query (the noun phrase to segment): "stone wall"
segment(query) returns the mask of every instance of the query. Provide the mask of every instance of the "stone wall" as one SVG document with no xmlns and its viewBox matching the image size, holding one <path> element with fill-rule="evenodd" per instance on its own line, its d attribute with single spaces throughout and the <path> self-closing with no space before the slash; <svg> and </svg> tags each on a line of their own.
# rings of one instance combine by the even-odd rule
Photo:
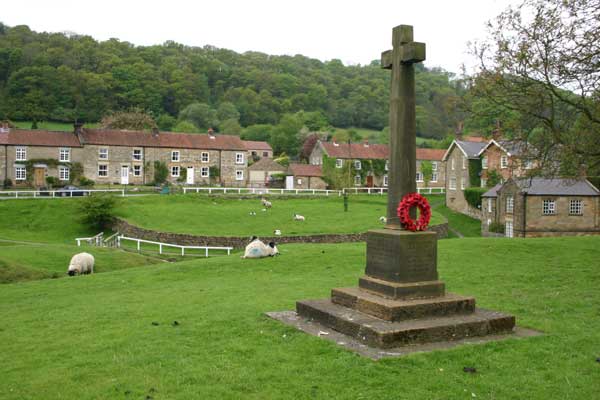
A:
<svg viewBox="0 0 600 400">
<path fill-rule="evenodd" d="M 295 176 L 294 179 L 294 189 L 327 189 L 327 183 L 323 179 L 319 177 L 315 177 Z"/>
<path fill-rule="evenodd" d="M 471 208 L 464 197 L 463 189 L 470 187 L 469 178 L 468 161 L 458 146 L 453 146 L 452 150 L 447 159 L 445 167 L 446 171 L 446 205 L 453 210 L 465 214 L 469 215 L 469 212 L 475 210 L 468 210 Z M 449 187 L 453 177 L 456 179 L 456 185 L 454 190 Z M 478 215 L 474 218 L 480 218 Z"/>
<path fill-rule="evenodd" d="M 166 243 L 182 245 L 209 246 L 228 246 L 236 248 L 243 248 L 249 243 L 249 237 L 197 236 L 193 235 L 163 232 L 155 231 L 135 226 L 119 218 L 112 229 L 123 235 L 135 238 Z M 366 233 L 356 233 L 354 234 L 322 234 L 314 235 L 261 237 L 260 239 L 265 242 L 274 241 L 279 244 L 286 243 L 331 243 L 360 242 L 366 240 Z M 448 229 L 447 223 L 429 227 L 429 230 L 437 232 L 439 239 L 447 237 Z"/>
<path fill-rule="evenodd" d="M 0 145 L 0 187 L 2 187 L 4 181 L 7 177 L 7 173 L 8 173 L 6 166 L 6 162 L 5 161 L 7 157 L 6 156 L 6 150 L 7 146 L 2 145 L 1 147 Z"/>
</svg>

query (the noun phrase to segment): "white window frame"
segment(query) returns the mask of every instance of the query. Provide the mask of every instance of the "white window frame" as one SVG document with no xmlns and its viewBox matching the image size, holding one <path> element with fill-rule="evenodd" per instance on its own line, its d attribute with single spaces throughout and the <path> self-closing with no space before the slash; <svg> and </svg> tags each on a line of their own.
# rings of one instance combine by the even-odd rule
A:
<svg viewBox="0 0 600 400">
<path fill-rule="evenodd" d="M 108 165 L 106 164 L 98 164 L 98 171 L 97 176 L 100 177 L 107 177 L 109 176 Z M 105 167 L 104 171 L 101 170 L 101 167 Z"/>
<path fill-rule="evenodd" d="M 431 181 L 433 183 L 437 183 L 438 181 L 438 173 L 435 171 L 432 172 Z"/>
<path fill-rule="evenodd" d="M 511 238 L 514 236 L 514 232 L 513 229 L 514 229 L 513 225 L 513 221 L 506 221 L 505 224 L 505 237 Z"/>
<path fill-rule="evenodd" d="M 506 155 L 502 155 L 500 159 L 500 168 L 502 169 L 506 169 L 508 166 L 508 156 Z"/>
<path fill-rule="evenodd" d="M 336 159 L 336 168 L 342 168 L 343 166 L 343 159 L 338 159 L 340 158 Z"/>
<path fill-rule="evenodd" d="M 432 171 L 438 171 L 438 162 L 436 161 L 432 161 L 431 163 L 432 167 Z"/>
<path fill-rule="evenodd" d="M 455 170 L 455 160 L 453 157 L 451 160 L 451 170 Z"/>
<path fill-rule="evenodd" d="M 132 169 L 133 173 L 133 176 L 142 176 L 142 166 L 140 165 L 133 165 Z"/>
<path fill-rule="evenodd" d="M 26 167 L 22 166 L 18 166 L 16 167 L 15 168 L 15 180 L 18 181 L 25 181 L 27 176 L 26 169 Z"/>
<path fill-rule="evenodd" d="M 98 159 L 103 160 L 108 160 L 109 156 L 109 149 L 107 148 L 99 148 L 98 153 Z"/>
<path fill-rule="evenodd" d="M 553 199 L 543 199 L 542 206 L 542 214 L 545 215 L 556 215 L 556 201 Z"/>
<path fill-rule="evenodd" d="M 60 166 L 58 167 L 59 173 L 59 180 L 64 181 L 69 181 L 70 177 L 70 170 L 68 167 L 64 166 Z"/>
<path fill-rule="evenodd" d="M 300 185 L 302 185 L 302 179 L 300 178 L 297 179 L 297 184 Z"/>
<path fill-rule="evenodd" d="M 210 172 L 209 167 L 201 167 L 201 177 L 209 177 Z"/>
<path fill-rule="evenodd" d="M 465 188 L 465 178 L 463 177 L 461 177 L 461 190 L 464 190 Z"/>
<path fill-rule="evenodd" d="M 487 156 L 483 156 L 485 157 L 482 157 L 481 161 L 482 167 L 482 169 L 488 169 L 488 160 Z"/>
<path fill-rule="evenodd" d="M 579 216 L 583 215 L 583 200 L 578 199 L 574 199 L 569 201 L 569 215 Z"/>
<path fill-rule="evenodd" d="M 416 182 L 422 182 L 424 181 L 424 177 L 422 172 L 421 171 L 417 171 L 416 174 Z"/>
<path fill-rule="evenodd" d="M 389 160 L 386 160 L 385 165 L 385 171 L 388 171 L 389 169 Z"/>
<path fill-rule="evenodd" d="M 487 179 L 486 178 L 482 178 L 480 179 L 481 183 L 481 187 L 484 188 L 485 188 L 487 183 Z"/>
<path fill-rule="evenodd" d="M 361 175 L 358 174 L 354 176 L 354 185 L 356 186 L 360 186 L 362 183 L 362 179 Z"/>
<path fill-rule="evenodd" d="M 171 166 L 171 176 L 174 177 L 180 177 L 181 170 L 180 166 Z"/>
<path fill-rule="evenodd" d="M 59 161 L 62 162 L 70 162 L 70 148 L 60 148 L 59 151 Z"/>
<path fill-rule="evenodd" d="M 463 170 L 467 169 L 467 163 L 468 159 L 465 157 L 463 158 L 462 159 L 462 168 Z"/>
<path fill-rule="evenodd" d="M 354 169 L 357 170 L 361 170 L 362 168 L 362 164 L 360 160 L 355 160 L 354 163 Z"/>
<path fill-rule="evenodd" d="M 202 152 L 200 158 L 201 162 L 206 163 L 208 163 L 210 158 L 209 153 L 210 152 Z"/>
<path fill-rule="evenodd" d="M 493 212 L 493 208 L 492 203 L 493 205 L 493 200 L 492 198 L 488 198 L 488 213 L 492 213 Z"/>
<path fill-rule="evenodd" d="M 384 175 L 383 178 L 383 186 L 386 187 L 388 186 L 388 175 Z"/>
<path fill-rule="evenodd" d="M 235 163 L 238 164 L 244 164 L 244 153 L 238 152 L 235 156 Z"/>
<path fill-rule="evenodd" d="M 176 150 L 175 150 L 171 152 L 171 162 L 180 162 L 181 157 L 180 156 L 180 151 Z"/>
<path fill-rule="evenodd" d="M 135 161 L 141 161 L 143 156 L 143 150 L 141 149 L 133 149 L 132 155 L 132 159 Z M 136 152 L 139 152 L 137 155 Z"/>
<path fill-rule="evenodd" d="M 27 151 L 26 147 L 16 147 L 15 152 L 15 160 L 18 161 L 26 161 L 27 159 Z"/>
<path fill-rule="evenodd" d="M 237 170 L 235 171 L 236 175 L 236 180 L 239 181 L 243 181 L 244 179 L 244 170 Z"/>
<path fill-rule="evenodd" d="M 449 190 L 456 190 L 456 177 L 452 176 L 454 177 L 450 177 L 449 182 Z"/>
<path fill-rule="evenodd" d="M 512 196 L 507 196 L 506 198 L 505 211 L 507 214 L 510 213 L 514 213 L 514 197 Z"/>
</svg>

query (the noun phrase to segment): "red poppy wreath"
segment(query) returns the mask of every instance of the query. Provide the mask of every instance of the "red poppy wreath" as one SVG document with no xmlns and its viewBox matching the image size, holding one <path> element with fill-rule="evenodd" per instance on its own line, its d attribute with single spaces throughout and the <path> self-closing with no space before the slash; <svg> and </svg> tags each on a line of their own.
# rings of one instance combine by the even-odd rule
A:
<svg viewBox="0 0 600 400">
<path fill-rule="evenodd" d="M 425 231 L 430 221 L 431 215 L 431 208 L 426 198 L 417 193 L 409 193 L 403 197 L 397 209 L 397 214 L 402 225 L 406 229 L 414 232 L 417 231 Z M 420 211 L 420 216 L 417 221 L 413 221 L 410 216 L 410 208 L 417 207 Z"/>
</svg>

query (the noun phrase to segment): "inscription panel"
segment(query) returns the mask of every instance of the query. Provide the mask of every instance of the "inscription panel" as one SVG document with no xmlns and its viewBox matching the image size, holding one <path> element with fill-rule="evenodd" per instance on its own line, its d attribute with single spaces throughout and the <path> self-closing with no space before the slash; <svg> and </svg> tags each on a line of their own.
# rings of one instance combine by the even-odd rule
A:
<svg viewBox="0 0 600 400">
<path fill-rule="evenodd" d="M 367 257 L 366 274 L 380 279 L 398 282 L 413 282 L 437 280 L 437 236 L 435 232 L 411 232 L 385 229 L 369 231 L 367 235 Z"/>
</svg>

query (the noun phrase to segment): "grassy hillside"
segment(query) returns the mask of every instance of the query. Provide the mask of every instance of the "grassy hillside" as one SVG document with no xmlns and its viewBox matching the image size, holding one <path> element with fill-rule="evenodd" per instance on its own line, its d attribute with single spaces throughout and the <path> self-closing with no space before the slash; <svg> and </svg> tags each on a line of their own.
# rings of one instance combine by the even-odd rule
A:
<svg viewBox="0 0 600 400">
<path fill-rule="evenodd" d="M 41 244 L 29 245 L 0 242 L 1 247 L 0 254 L 0 283 L 10 283 L 14 282 L 41 279 L 67 277 L 66 273 L 71 257 L 79 252 L 86 251 L 95 257 L 94 272 L 99 273 L 152 264 L 160 262 L 160 260 L 121 250 L 86 246 L 82 247 L 63 245 L 47 245 Z"/>
<path fill-rule="evenodd" d="M 64 131 L 73 132 L 73 123 L 69 123 L 46 121 L 36 123 L 38 124 L 38 129 L 56 131 Z M 30 129 L 32 126 L 32 121 L 12 121 L 14 125 L 18 128 L 25 129 Z M 83 126 L 90 128 L 98 127 L 98 123 L 87 123 Z"/>
<path fill-rule="evenodd" d="M 295 300 L 328 296 L 331 287 L 355 285 L 364 268 L 364 244 L 281 246 L 281 257 L 261 260 L 242 260 L 234 256 L 131 269 L 98 275 L 3 286 L 0 292 L 0 353 L 3 357 L 0 396 L 4 399 L 199 399 L 212 398 L 227 399 L 308 398 L 331 399 L 593 399 L 600 389 L 600 369 L 594 358 L 599 357 L 600 321 L 598 314 L 600 274 L 596 261 L 600 238 L 560 238 L 556 239 L 468 239 L 439 241 L 439 271 L 451 292 L 475 295 L 480 306 L 515 313 L 519 325 L 545 331 L 545 336 L 462 347 L 444 351 L 374 362 L 264 317 L 266 311 L 293 309 Z M 477 367 L 477 374 L 464 374 L 463 366 Z"/>
</svg>

